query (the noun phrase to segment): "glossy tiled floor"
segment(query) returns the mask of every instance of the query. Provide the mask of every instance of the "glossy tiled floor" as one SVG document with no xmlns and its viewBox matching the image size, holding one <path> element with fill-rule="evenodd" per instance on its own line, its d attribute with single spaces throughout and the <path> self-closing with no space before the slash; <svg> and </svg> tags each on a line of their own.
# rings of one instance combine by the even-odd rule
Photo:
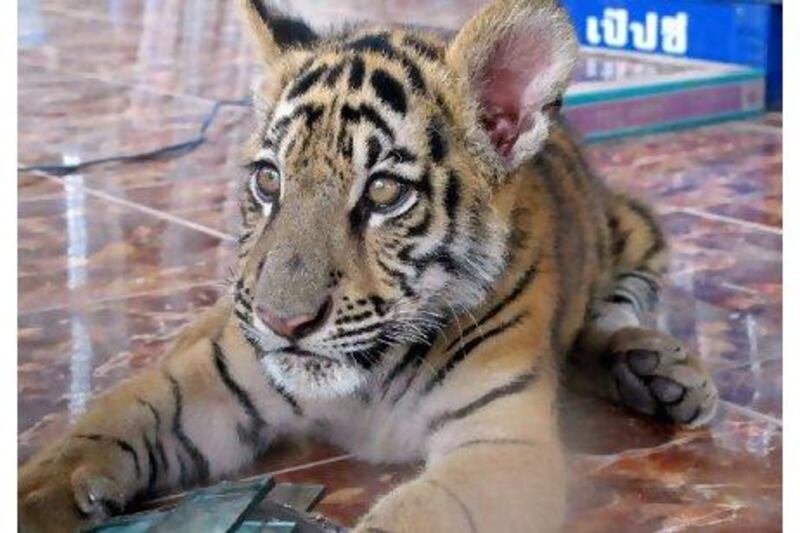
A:
<svg viewBox="0 0 800 533">
<path fill-rule="evenodd" d="M 782 427 L 781 292 L 781 116 L 772 116 L 680 133 L 594 145 L 587 150 L 597 169 L 611 181 L 656 202 L 674 242 L 673 282 L 660 321 L 693 343 L 714 370 L 725 402 L 710 428 L 678 432 L 587 399 L 565 396 L 562 402 L 563 431 L 572 472 L 570 531 L 771 531 L 780 529 Z M 218 296 L 232 258 L 238 188 L 237 144 L 249 133 L 246 111 L 227 109 L 209 132 L 210 142 L 182 158 L 136 165 L 98 167 L 67 177 L 19 174 L 19 452 L 22 460 L 82 411 L 90 397 L 157 358 L 175 330 Z M 148 149 L 188 138 L 216 99 L 245 96 L 255 69 L 228 2 L 205 0 L 23 0 L 20 5 L 19 107 L 19 163 L 54 162 Z M 281 471 L 284 480 L 325 482 L 330 491 L 319 509 L 348 525 L 378 496 L 414 473 L 414 467 L 383 468 L 359 463 L 322 444 L 285 445 L 258 466 L 257 471 Z M 344 19 L 355 13 L 374 20 L 402 20 L 453 28 L 480 2 L 396 2 L 350 0 L 324 9 L 318 2 L 292 2 L 319 23 Z"/>
</svg>

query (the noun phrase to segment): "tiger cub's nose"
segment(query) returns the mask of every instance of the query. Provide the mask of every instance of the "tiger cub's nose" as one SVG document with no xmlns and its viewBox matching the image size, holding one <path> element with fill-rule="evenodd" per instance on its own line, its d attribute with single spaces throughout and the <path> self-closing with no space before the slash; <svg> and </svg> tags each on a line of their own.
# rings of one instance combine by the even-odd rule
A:
<svg viewBox="0 0 800 533">
<path fill-rule="evenodd" d="M 331 298 L 327 297 L 314 314 L 302 314 L 286 317 L 281 316 L 265 305 L 260 305 L 256 306 L 256 311 L 260 319 L 274 332 L 278 335 L 290 340 L 297 340 L 314 332 L 325 322 L 332 306 Z"/>
</svg>

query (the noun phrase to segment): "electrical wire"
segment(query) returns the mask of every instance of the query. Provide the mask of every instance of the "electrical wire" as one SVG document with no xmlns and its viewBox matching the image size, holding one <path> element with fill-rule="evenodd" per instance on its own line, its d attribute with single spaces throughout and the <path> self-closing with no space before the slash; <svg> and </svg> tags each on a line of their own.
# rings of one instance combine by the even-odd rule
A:
<svg viewBox="0 0 800 533">
<path fill-rule="evenodd" d="M 206 133 L 214 121 L 219 111 L 224 107 L 247 107 L 251 106 L 250 98 L 235 100 L 216 100 L 210 112 L 205 117 L 197 134 L 193 137 L 185 141 L 165 146 L 149 151 L 104 157 L 72 163 L 31 165 L 18 167 L 18 172 L 31 172 L 38 171 L 61 176 L 77 172 L 91 166 L 117 162 L 128 163 L 154 160 L 181 155 L 193 151 L 207 140 Z"/>
</svg>

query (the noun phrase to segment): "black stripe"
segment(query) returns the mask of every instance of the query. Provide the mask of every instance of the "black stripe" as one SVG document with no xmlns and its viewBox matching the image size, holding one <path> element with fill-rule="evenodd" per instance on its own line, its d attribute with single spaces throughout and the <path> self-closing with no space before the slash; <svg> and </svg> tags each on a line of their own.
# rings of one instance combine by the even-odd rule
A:
<svg viewBox="0 0 800 533">
<path fill-rule="evenodd" d="M 403 356 L 386 375 L 381 386 L 382 390 L 381 399 L 385 398 L 393 382 L 411 366 L 413 371 L 406 381 L 405 386 L 401 388 L 392 400 L 392 403 L 397 403 L 402 396 L 407 392 L 419 368 L 434 342 L 442 324 L 426 326 L 422 334 L 423 340 L 412 343 Z M 388 349 L 389 343 L 386 344 Z"/>
<path fill-rule="evenodd" d="M 389 41 L 389 34 L 385 32 L 375 34 L 371 34 L 363 36 L 346 44 L 345 47 L 358 52 L 368 51 L 380 53 L 391 58 L 395 56 L 395 51 Z"/>
<path fill-rule="evenodd" d="M 400 163 L 412 163 L 416 161 L 416 156 L 407 149 L 402 147 L 396 147 L 389 152 L 388 157 L 391 157 L 395 162 Z"/>
<path fill-rule="evenodd" d="M 375 69 L 370 76 L 370 82 L 378 98 L 388 105 L 391 109 L 400 114 L 405 114 L 407 110 L 407 105 L 405 93 L 402 84 L 386 71 L 382 69 Z"/>
<path fill-rule="evenodd" d="M 293 113 L 283 116 L 275 122 L 270 128 L 272 132 L 272 139 L 271 141 L 274 145 L 276 149 L 281 143 L 280 141 L 281 137 L 285 132 L 289 125 L 296 116 L 294 112 Z M 308 104 L 301 104 L 304 105 L 310 105 Z"/>
<path fill-rule="evenodd" d="M 461 345 L 458 350 L 449 357 L 445 365 L 439 369 L 432 379 L 427 383 L 422 392 L 423 395 L 428 393 L 445 380 L 448 374 L 472 352 L 476 348 L 484 342 L 492 338 L 517 325 L 528 313 L 524 312 L 517 315 L 511 319 L 471 339 L 466 343 Z"/>
<path fill-rule="evenodd" d="M 244 231 L 239 235 L 238 240 L 238 244 L 242 245 L 243 244 L 253 235 L 253 230 L 248 230 L 250 231 Z M 243 202 L 240 206 L 240 207 L 244 208 L 245 206 Z M 245 217 L 245 213 L 242 213 L 243 218 Z"/>
<path fill-rule="evenodd" d="M 650 309 L 658 303 L 660 290 L 660 286 L 658 282 L 650 277 L 638 271 L 629 271 L 619 275 L 617 279 L 622 280 L 630 277 L 638 280 L 645 284 L 648 288 L 650 292 L 646 295 Z"/>
<path fill-rule="evenodd" d="M 278 120 L 273 127 L 273 136 L 276 146 L 282 147 L 290 125 L 295 121 L 301 117 L 305 118 L 306 126 L 311 131 L 316 122 L 321 118 L 324 113 L 324 106 L 307 103 L 303 103 L 295 108 L 290 115 L 285 116 Z"/>
<path fill-rule="evenodd" d="M 380 339 L 367 349 L 348 352 L 348 357 L 357 364 L 366 370 L 370 370 L 377 364 L 388 348 L 389 344 L 382 343 Z"/>
<path fill-rule="evenodd" d="M 417 224 L 408 228 L 406 234 L 407 237 L 418 237 L 422 235 L 427 233 L 432 221 L 432 216 L 430 211 L 426 210 L 424 214 L 423 219 Z"/>
<path fill-rule="evenodd" d="M 357 109 L 352 107 L 348 104 L 343 105 L 341 109 L 341 114 L 343 125 L 352 122 L 357 122 L 363 118 L 370 122 L 376 128 L 384 133 L 390 140 L 394 141 L 395 137 L 395 133 L 380 115 L 374 107 L 366 103 L 362 103 Z"/>
<path fill-rule="evenodd" d="M 365 73 L 365 64 L 363 58 L 356 56 L 352 58 L 351 67 L 348 78 L 348 84 L 351 90 L 356 90 L 361 88 Z"/>
<path fill-rule="evenodd" d="M 426 197 L 430 199 L 433 193 L 431 179 L 431 170 L 430 165 L 426 165 L 422 173 L 420 178 L 419 187 L 422 192 Z"/>
<path fill-rule="evenodd" d="M 466 337 L 476 329 L 489 321 L 507 306 L 514 302 L 529 284 L 532 280 L 537 272 L 538 266 L 542 256 L 537 255 L 531 265 L 523 274 L 519 279 L 510 293 L 498 303 L 477 322 L 477 324 L 472 324 L 464 329 L 460 339 L 456 339 L 449 344 L 445 351 L 449 351 L 462 339 Z"/>
<path fill-rule="evenodd" d="M 156 434 L 160 432 L 161 424 L 161 418 L 159 413 L 153 405 L 149 402 L 140 398 L 137 398 L 137 401 L 144 406 L 148 408 L 154 418 Z"/>
<path fill-rule="evenodd" d="M 609 303 L 630 305 L 637 314 L 638 317 L 639 311 L 637 303 L 629 295 L 614 293 L 603 300 Z"/>
<path fill-rule="evenodd" d="M 360 107 L 361 115 L 378 129 L 384 132 L 390 140 L 394 141 L 395 137 L 395 133 L 387 123 L 383 119 L 374 107 L 363 102 Z"/>
<path fill-rule="evenodd" d="M 427 129 L 427 136 L 430 156 L 435 163 L 439 163 L 446 157 L 448 150 L 447 143 L 441 133 L 443 127 L 442 123 L 438 118 L 434 118 L 429 123 Z"/>
<path fill-rule="evenodd" d="M 368 35 L 359 38 L 345 45 L 345 48 L 359 52 L 372 52 L 379 53 L 388 59 L 401 62 L 408 77 L 412 88 L 424 93 L 426 85 L 420 69 L 413 59 L 404 52 L 395 48 L 389 41 L 390 35 L 385 32 Z"/>
<path fill-rule="evenodd" d="M 369 296 L 369 301 L 372 305 L 377 315 L 381 317 L 386 314 L 386 306 L 387 302 L 379 296 L 375 295 Z"/>
<path fill-rule="evenodd" d="M 254 335 L 242 325 L 241 326 L 242 335 L 254 351 L 257 359 L 261 359 L 264 357 L 265 353 L 262 347 Z"/>
<path fill-rule="evenodd" d="M 584 202 L 585 207 L 576 209 L 575 217 L 582 219 L 580 224 L 575 224 L 578 231 L 578 239 L 577 252 L 582 256 L 577 262 L 580 265 L 590 265 L 586 258 L 591 250 L 597 263 L 601 265 L 605 254 L 605 245 L 601 240 L 602 230 L 600 229 L 604 214 L 602 203 L 603 191 L 596 186 L 596 181 L 583 158 L 579 149 L 573 145 L 564 147 L 564 143 L 572 141 L 567 137 L 561 143 L 551 142 L 547 143 L 548 150 L 558 156 L 558 160 L 572 180 L 576 192 L 576 196 Z M 594 246 L 590 247 L 586 243 L 586 239 L 594 239 Z M 566 136 L 566 132 L 562 132 L 562 136 Z M 583 266 L 585 273 L 587 267 Z"/>
<path fill-rule="evenodd" d="M 468 524 L 470 532 L 475 533 L 478 531 L 475 520 L 469 508 L 468 507 L 459 496 L 446 486 L 435 480 L 427 477 L 423 478 L 424 482 L 437 488 L 444 492 L 450 499 L 454 501 L 461 510 Z"/>
<path fill-rule="evenodd" d="M 586 161 L 580 149 L 574 144 L 572 134 L 567 126 L 561 123 L 567 141 L 572 152 L 568 155 L 563 147 L 559 146 L 558 149 L 564 154 L 563 158 L 564 162 L 575 176 L 576 184 L 586 197 L 591 206 L 590 223 L 594 232 L 596 257 L 601 268 L 607 264 L 608 256 L 607 252 L 608 248 L 607 233 L 603 230 L 602 225 L 605 219 L 605 210 L 604 206 L 607 194 L 605 187 L 592 171 Z"/>
<path fill-rule="evenodd" d="M 219 374 L 222 381 L 241 406 L 250 419 L 249 429 L 247 431 L 249 444 L 257 448 L 260 434 L 266 423 L 255 406 L 249 394 L 234 380 L 229 371 L 225 354 L 220 346 L 215 340 L 211 342 L 213 353 L 215 366 Z"/>
<path fill-rule="evenodd" d="M 250 321 L 250 317 L 246 314 L 235 308 L 234 308 L 233 312 L 236 317 L 242 322 L 245 323 L 249 323 Z"/>
<path fill-rule="evenodd" d="M 639 316 L 648 308 L 648 301 L 642 301 L 638 292 L 618 285 L 614 290 L 614 295 L 622 297 L 631 301 L 633 304 Z M 644 295 L 645 299 L 648 295 Z"/>
<path fill-rule="evenodd" d="M 588 194 L 585 189 L 580 170 L 572 162 L 573 158 L 562 149 L 560 145 L 554 142 L 548 142 L 542 155 L 548 161 L 551 174 L 555 165 L 571 179 L 560 179 L 556 174 L 544 176 L 553 184 L 548 183 L 548 187 L 553 186 L 552 191 L 559 201 L 557 208 L 559 224 L 568 221 L 559 227 L 559 235 L 569 231 L 576 239 L 568 241 L 573 245 L 569 255 L 570 261 L 560 263 L 562 270 L 569 266 L 576 267 L 575 278 L 580 279 L 579 273 L 586 270 L 586 256 L 589 248 L 586 244 L 587 233 L 591 221 L 585 219 L 590 209 L 573 201 L 573 209 L 567 210 L 565 200 L 569 194 L 568 187 L 570 181 L 573 188 L 573 196 L 588 201 Z"/>
<path fill-rule="evenodd" d="M 437 62 L 443 60 L 443 49 L 414 36 L 406 35 L 403 39 L 403 43 L 407 46 L 412 48 L 422 56 L 432 61 Z"/>
<path fill-rule="evenodd" d="M 253 427 L 246 427 L 240 422 L 236 422 L 236 432 L 239 442 L 251 448 L 254 455 L 258 455 L 262 450 L 262 441 L 258 433 L 253 431 Z"/>
<path fill-rule="evenodd" d="M 334 321 L 334 325 L 348 324 L 355 322 L 361 322 L 368 318 L 372 317 L 374 313 L 371 310 L 367 310 L 361 313 L 350 315 L 346 315 L 339 318 Z"/>
<path fill-rule="evenodd" d="M 381 386 L 384 398 L 387 393 L 389 388 L 396 378 L 400 375 L 412 364 L 419 364 L 425 358 L 432 346 L 431 342 L 418 342 L 411 345 L 401 359 L 389 372 L 386 376 Z"/>
<path fill-rule="evenodd" d="M 170 383 L 172 395 L 175 405 L 175 411 L 171 430 L 173 434 L 192 459 L 200 481 L 203 482 L 208 481 L 210 473 L 208 460 L 191 439 L 184 432 L 182 425 L 183 397 L 179 382 L 172 375 L 164 373 Z M 181 459 L 182 478 L 185 473 L 185 466 Z"/>
<path fill-rule="evenodd" d="M 410 252 L 414 249 L 413 245 L 406 246 L 398 253 L 398 259 L 413 266 L 419 275 L 432 264 L 436 263 L 450 273 L 458 273 L 461 269 L 460 263 L 454 259 L 448 246 L 454 240 L 457 230 L 458 222 L 456 218 L 461 196 L 460 191 L 460 176 L 452 169 L 448 174 L 447 182 L 445 188 L 445 196 L 444 201 L 446 213 L 448 220 L 446 234 L 439 245 L 421 257 L 417 258 L 410 258 Z M 416 184 L 420 191 L 424 192 L 425 182 L 429 178 L 429 174 L 426 170 L 420 183 Z"/>
<path fill-rule="evenodd" d="M 461 197 L 460 188 L 460 176 L 454 171 L 449 171 L 448 176 L 445 193 L 444 204 L 449 222 L 448 235 L 445 240 L 449 243 L 453 240 L 457 225 L 457 212 Z"/>
<path fill-rule="evenodd" d="M 537 379 L 538 375 L 535 371 L 530 371 L 516 377 L 507 384 L 496 387 L 475 400 L 460 408 L 453 411 L 448 411 L 431 420 L 429 424 L 429 429 L 432 433 L 438 431 L 448 423 L 465 418 L 494 401 L 523 391 Z"/>
<path fill-rule="evenodd" d="M 408 76 L 412 89 L 420 93 L 426 93 L 426 85 L 421 71 L 413 59 L 407 56 L 405 53 L 399 52 L 400 60 Z"/>
<path fill-rule="evenodd" d="M 269 384 L 289 405 L 296 416 L 303 416 L 303 412 L 297 401 L 283 386 L 276 382 L 272 378 L 268 378 Z"/>
<path fill-rule="evenodd" d="M 347 62 L 343 61 L 333 67 L 328 73 L 326 77 L 325 82 L 328 87 L 332 87 L 336 84 L 344 70 Z"/>
<path fill-rule="evenodd" d="M 189 485 L 189 481 L 188 470 L 184 461 L 177 448 L 175 451 L 177 459 L 179 463 L 179 482 L 181 486 L 185 487 Z"/>
<path fill-rule="evenodd" d="M 658 223 L 649 209 L 637 201 L 628 198 L 628 207 L 641 218 L 651 234 L 653 242 L 640 261 L 644 263 L 658 253 L 666 248 L 666 242 L 662 231 Z"/>
<path fill-rule="evenodd" d="M 113 437 L 97 434 L 80 434 L 75 437 L 101 443 L 113 444 L 132 458 L 137 479 L 142 476 L 141 468 L 139 456 L 134 447 L 126 441 L 120 438 Z"/>
<path fill-rule="evenodd" d="M 453 117 L 453 114 L 444 97 L 441 93 L 437 93 L 435 97 L 436 102 L 438 107 L 447 119 L 452 121 Z"/>
<path fill-rule="evenodd" d="M 308 130 L 313 130 L 313 128 L 318 121 L 324 114 L 324 106 L 302 105 L 296 111 L 297 114 L 303 114 L 305 118 L 305 124 Z"/>
<path fill-rule="evenodd" d="M 612 240 L 611 251 L 613 258 L 618 259 L 627 247 L 627 240 L 631 235 L 631 231 L 623 232 L 621 228 L 619 219 L 613 215 L 609 215 L 607 222 L 609 231 L 611 234 Z"/>
<path fill-rule="evenodd" d="M 352 136 L 350 136 L 342 152 L 345 157 L 348 161 L 352 160 L 354 149 L 354 140 Z"/>
<path fill-rule="evenodd" d="M 287 99 L 293 99 L 303 95 L 313 87 L 328 70 L 328 65 L 323 64 L 306 73 L 296 82 L 287 95 Z"/>
<path fill-rule="evenodd" d="M 165 449 L 161 440 L 158 436 L 155 443 L 156 450 L 163 469 L 165 473 L 168 473 L 170 466 L 167 457 Z"/>
<path fill-rule="evenodd" d="M 359 201 L 348 214 L 350 232 L 355 236 L 360 237 L 362 230 L 365 228 L 370 215 L 370 211 L 369 202 L 362 197 Z"/>
<path fill-rule="evenodd" d="M 389 276 L 393 280 L 399 283 L 400 288 L 403 292 L 405 297 L 410 298 L 416 298 L 417 294 L 409 284 L 405 274 L 389 266 L 379 257 L 377 257 L 376 262 L 381 270 Z"/>
<path fill-rule="evenodd" d="M 147 436 L 148 435 L 143 435 L 143 440 L 148 459 L 149 469 L 148 481 L 146 490 L 146 494 L 152 494 L 156 486 L 158 471 L 158 464 L 157 466 L 155 451 L 153 445 Z"/>
<path fill-rule="evenodd" d="M 235 295 L 235 302 L 243 307 L 247 312 L 252 312 L 252 306 L 250 302 L 246 300 L 241 291 L 236 291 L 234 297 Z"/>
<path fill-rule="evenodd" d="M 368 333 L 374 331 L 383 327 L 385 325 L 381 322 L 377 322 L 370 325 L 355 329 L 351 330 L 344 330 L 332 336 L 330 340 L 335 340 L 359 335 L 364 333 Z"/>
<path fill-rule="evenodd" d="M 552 165 L 548 157 L 541 152 L 534 161 L 534 166 L 550 198 L 550 204 L 555 211 L 553 221 L 555 226 L 552 230 L 553 238 L 553 252 L 556 259 L 557 270 L 551 274 L 556 276 L 558 292 L 556 296 L 555 307 L 549 327 L 550 333 L 550 342 L 553 350 L 557 355 L 563 352 L 561 333 L 567 310 L 566 295 L 570 278 L 564 270 L 569 264 L 564 246 L 565 220 L 567 218 L 566 203 L 563 196 L 563 191 L 559 188 L 560 180 L 554 175 Z"/>
<path fill-rule="evenodd" d="M 169 466 L 163 444 L 160 439 L 161 425 L 161 417 L 157 409 L 149 402 L 140 398 L 136 398 L 138 402 L 148 408 L 154 418 L 155 426 L 155 448 L 159 459 L 165 472 L 169 472 Z"/>
<path fill-rule="evenodd" d="M 382 148 L 380 141 L 374 136 L 370 136 L 367 143 L 368 145 L 368 153 L 366 169 L 371 169 L 377 162 L 381 152 Z"/>
</svg>

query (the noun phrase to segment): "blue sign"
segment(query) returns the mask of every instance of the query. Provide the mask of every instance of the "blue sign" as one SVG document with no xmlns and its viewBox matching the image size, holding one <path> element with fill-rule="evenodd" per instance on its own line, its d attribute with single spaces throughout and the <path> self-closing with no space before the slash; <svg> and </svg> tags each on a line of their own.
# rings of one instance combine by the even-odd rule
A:
<svg viewBox="0 0 800 533">
<path fill-rule="evenodd" d="M 768 101 L 781 100 L 781 71 L 782 7 L 779 3 L 758 1 L 686 0 L 561 0 L 573 19 L 581 42 L 586 45 L 614 49 L 653 53 L 748 65 L 764 71 L 768 78 Z"/>
</svg>

